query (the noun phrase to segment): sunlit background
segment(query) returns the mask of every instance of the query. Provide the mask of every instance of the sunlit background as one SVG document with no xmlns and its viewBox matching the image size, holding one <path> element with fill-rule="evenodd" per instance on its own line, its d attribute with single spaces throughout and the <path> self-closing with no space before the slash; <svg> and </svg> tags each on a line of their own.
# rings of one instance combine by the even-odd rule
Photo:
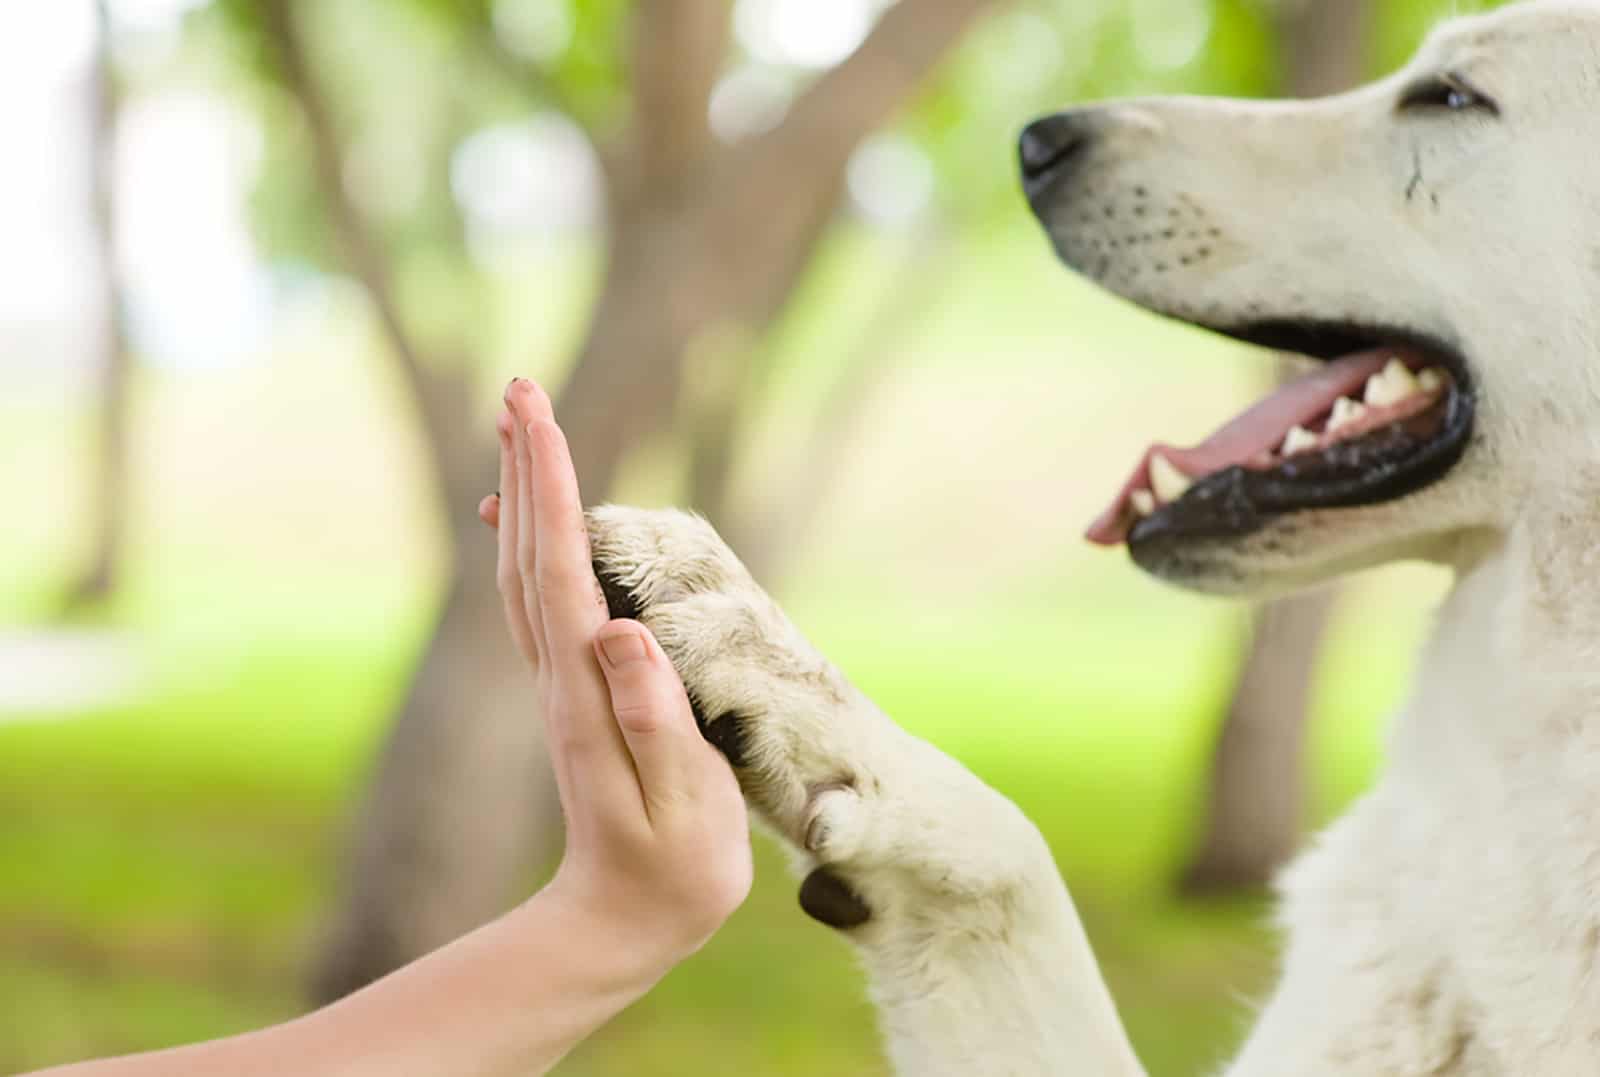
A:
<svg viewBox="0 0 1600 1077">
<path fill-rule="evenodd" d="M 1106 299 L 1059 268 L 1027 214 L 1014 178 L 1014 136 L 1027 119 L 1074 100 L 1153 91 L 1270 96 L 1346 86 L 1398 64 L 1441 14 L 1490 5 L 1429 0 L 708 0 L 60 0 L 0 8 L 0 727 L 0 1071 L 237 1032 L 299 1012 L 348 966 L 401 960 L 536 887 L 559 839 L 524 705 L 490 609 L 489 542 L 463 507 L 493 487 L 492 414 L 505 378 L 538 376 L 584 418 L 591 496 L 638 503 L 695 505 L 708 513 L 811 636 L 903 723 L 943 745 L 1025 806 L 1049 835 L 1152 1074 L 1198 1074 L 1227 1056 L 1273 966 L 1258 884 L 1284 847 L 1207 855 L 1216 749 L 1252 646 L 1250 611 L 1165 590 L 1077 537 L 1148 441 L 1198 439 L 1271 382 L 1272 362 Z M 763 838 L 759 890 L 718 941 L 562 1067 L 564 1074 L 882 1074 L 869 1008 L 846 946 L 799 915 L 781 858 Z M 1308 678 L 1309 705 L 1287 705 L 1257 811 L 1290 843 L 1362 790 L 1442 579 L 1405 566 L 1341 590 Z M 378 765 L 406 700 L 442 746 L 501 744 L 514 759 L 480 782 Z M 894 35 L 947 35 L 880 118 L 857 93 L 811 113 L 832 77 L 873 63 L 875 43 Z M 352 858 L 375 824 L 444 843 L 429 872 Z M 363 823 L 357 811 L 375 778 L 414 794 L 394 819 Z M 669 33 L 678 10 L 714 11 L 710 44 Z M 404 922 L 415 894 L 440 895 L 422 925 Z M 800 129 L 824 148 L 773 159 Z"/>
</svg>

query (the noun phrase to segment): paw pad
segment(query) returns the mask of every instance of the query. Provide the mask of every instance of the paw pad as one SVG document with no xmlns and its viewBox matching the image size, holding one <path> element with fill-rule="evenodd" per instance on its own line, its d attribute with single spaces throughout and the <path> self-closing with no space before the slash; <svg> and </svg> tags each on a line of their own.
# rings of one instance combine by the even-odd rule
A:
<svg viewBox="0 0 1600 1077">
<path fill-rule="evenodd" d="M 733 767 L 740 768 L 747 766 L 749 761 L 749 728 L 751 721 L 750 716 L 737 712 L 727 712 L 711 721 L 705 720 L 701 706 L 690 697 L 698 724 L 705 739 L 722 753 Z"/>
<path fill-rule="evenodd" d="M 736 712 L 727 712 L 709 721 L 702 706 L 691 690 L 690 699 L 696 722 L 706 740 L 719 750 L 735 768 L 747 765 L 748 724 L 749 716 Z M 642 620 L 644 611 L 643 605 L 636 594 L 596 560 L 593 567 L 612 619 Z"/>
<path fill-rule="evenodd" d="M 810 873 L 804 881 L 799 892 L 799 902 L 803 911 L 818 922 L 840 930 L 847 930 L 863 925 L 871 919 L 871 910 L 849 885 L 827 868 L 818 868 Z"/>
<path fill-rule="evenodd" d="M 592 565 L 607 604 L 610 618 L 615 619 L 638 620 L 642 612 L 642 608 L 635 595 L 613 575 L 597 562 Z"/>
</svg>

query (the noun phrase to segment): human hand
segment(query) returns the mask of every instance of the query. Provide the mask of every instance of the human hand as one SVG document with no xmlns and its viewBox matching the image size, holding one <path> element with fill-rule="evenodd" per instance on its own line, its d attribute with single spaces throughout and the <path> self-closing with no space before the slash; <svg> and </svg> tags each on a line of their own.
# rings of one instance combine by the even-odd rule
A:
<svg viewBox="0 0 1600 1077">
<path fill-rule="evenodd" d="M 747 896 L 753 873 L 744 801 L 728 762 L 701 736 L 681 680 L 648 630 L 636 621 L 611 621 L 592 567 L 586 524 L 568 449 L 544 392 L 521 379 L 507 389 L 507 411 L 500 416 L 501 495 L 481 502 L 480 515 L 499 530 L 498 580 L 510 630 L 532 670 L 567 824 L 566 854 L 554 881 L 525 905 L 318 1012 L 256 1032 L 150 1054 L 84 1063 L 49 1072 L 64 1077 L 171 1077 L 280 1072 L 284 1058 L 309 1077 L 374 1073 L 405 1077 L 444 1073 L 475 1077 L 546 1073 L 577 1044 L 648 990 L 664 973 L 706 942 Z"/>
<path fill-rule="evenodd" d="M 603 919 L 602 928 L 664 971 L 703 945 L 747 896 L 753 875 L 744 801 L 727 761 L 702 738 L 681 681 L 648 629 L 636 621 L 611 620 L 592 565 L 581 500 L 567 444 L 544 391 L 520 378 L 509 386 L 499 425 L 501 456 L 500 494 L 480 504 L 480 515 L 499 532 L 498 580 L 510 632 L 533 672 L 567 827 L 566 852 L 556 878 L 540 897 L 560 900 Z"/>
</svg>

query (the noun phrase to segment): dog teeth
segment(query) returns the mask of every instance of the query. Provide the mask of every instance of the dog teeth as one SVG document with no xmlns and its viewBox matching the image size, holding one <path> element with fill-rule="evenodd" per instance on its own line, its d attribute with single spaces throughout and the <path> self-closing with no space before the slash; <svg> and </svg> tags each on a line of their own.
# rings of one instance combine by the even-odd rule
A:
<svg viewBox="0 0 1600 1077">
<path fill-rule="evenodd" d="M 1373 376 L 1368 380 L 1365 390 L 1364 400 L 1367 405 L 1373 407 L 1391 407 L 1424 390 L 1417 379 L 1400 359 L 1396 358 L 1390 360 L 1380 373 Z"/>
<path fill-rule="evenodd" d="M 1136 513 L 1142 518 L 1151 516 L 1156 511 L 1157 505 L 1155 496 L 1150 490 L 1135 490 L 1131 496 L 1131 502 Z"/>
<path fill-rule="evenodd" d="M 1332 434 L 1359 421 L 1367 415 L 1368 409 L 1365 405 L 1346 397 L 1341 397 L 1336 401 L 1327 425 L 1327 431 Z"/>
<path fill-rule="evenodd" d="M 1193 486 L 1193 480 L 1174 465 L 1163 455 L 1158 453 L 1152 456 L 1150 463 L 1150 476 L 1154 494 L 1163 503 L 1170 503 L 1179 500 Z"/>
<path fill-rule="evenodd" d="M 1418 383 L 1422 391 L 1432 394 L 1445 388 L 1446 380 L 1444 372 L 1436 367 L 1424 369 L 1417 377 Z"/>
<path fill-rule="evenodd" d="M 1319 439 L 1315 434 L 1303 427 L 1297 425 L 1290 430 L 1281 448 L 1281 455 L 1287 457 L 1318 447 Z"/>
</svg>

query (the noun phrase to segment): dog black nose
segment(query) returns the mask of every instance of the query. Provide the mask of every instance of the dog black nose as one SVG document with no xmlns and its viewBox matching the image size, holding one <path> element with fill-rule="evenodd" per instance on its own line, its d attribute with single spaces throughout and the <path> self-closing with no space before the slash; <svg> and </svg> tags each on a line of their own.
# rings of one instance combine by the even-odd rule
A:
<svg viewBox="0 0 1600 1077">
<path fill-rule="evenodd" d="M 1059 177 L 1081 162 L 1093 141 L 1092 123 L 1085 114 L 1077 112 L 1062 112 L 1033 122 L 1024 129 L 1019 139 L 1019 154 L 1024 182 L 1030 185 L 1048 177 Z"/>
</svg>

